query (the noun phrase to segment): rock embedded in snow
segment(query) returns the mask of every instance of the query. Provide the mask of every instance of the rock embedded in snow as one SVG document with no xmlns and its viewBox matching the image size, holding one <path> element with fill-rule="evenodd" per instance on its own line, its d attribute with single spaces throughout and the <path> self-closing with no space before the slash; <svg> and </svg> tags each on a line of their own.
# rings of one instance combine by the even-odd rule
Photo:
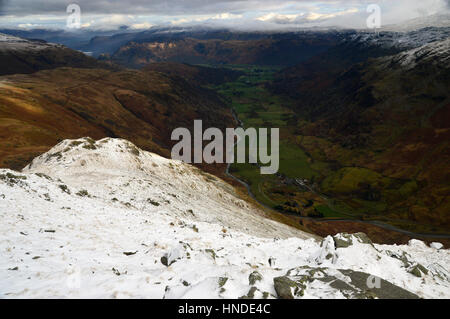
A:
<svg viewBox="0 0 450 319">
<path fill-rule="evenodd" d="M 432 242 L 430 245 L 430 247 L 438 250 L 443 248 L 443 244 L 438 242 Z"/>
<path fill-rule="evenodd" d="M 253 271 L 249 276 L 249 285 L 252 286 L 259 281 L 261 281 L 263 278 L 261 274 L 257 271 Z"/>
<path fill-rule="evenodd" d="M 162 257 L 161 258 L 161 263 L 166 266 L 168 267 L 178 260 L 182 258 L 182 252 L 183 250 L 178 247 L 176 247 L 172 249 L 166 254 Z"/>
<path fill-rule="evenodd" d="M 450 250 L 431 248 L 419 241 L 411 241 L 409 245 L 381 245 L 364 243 L 363 235 L 339 235 L 335 238 L 351 238 L 352 245 L 335 249 L 335 239 L 329 235 L 322 243 L 313 236 L 265 218 L 263 212 L 241 200 L 228 184 L 189 165 L 140 150 L 128 141 L 110 138 L 97 141 L 83 139 L 63 141 L 48 152 L 36 158 L 21 173 L 0 169 L 0 294 L 0 298 L 44 298 L 48 297 L 91 298 L 272 298 L 285 296 L 295 298 L 382 298 L 384 292 L 369 294 L 354 282 L 370 274 L 389 282 L 386 287 L 399 298 L 407 291 L 422 298 L 450 298 Z M 326 269 L 324 276 L 336 278 L 330 281 L 324 281 L 305 273 L 317 268 Z M 300 276 L 310 276 L 302 295 L 294 291 Z M 346 289 L 332 287 L 338 279 L 353 287 L 347 295 Z M 415 267 L 419 268 L 421 278 L 411 272 Z M 160 262 L 162 255 L 166 257 L 168 267 Z M 291 281 L 293 290 L 282 283 Z"/>
<path fill-rule="evenodd" d="M 412 239 L 408 241 L 408 246 L 413 247 L 424 248 L 428 246 L 423 241 L 415 239 Z"/>
<path fill-rule="evenodd" d="M 418 296 L 385 280 L 360 271 L 338 269 L 322 268 L 315 268 L 307 266 L 303 266 L 289 270 L 285 276 L 274 278 L 275 289 L 278 295 L 282 299 L 293 299 L 297 297 L 315 298 L 319 297 L 323 298 L 370 299 L 378 298 L 381 299 L 418 299 Z"/>
<path fill-rule="evenodd" d="M 321 264 L 328 260 L 332 262 L 330 263 L 335 263 L 337 259 L 335 242 L 332 236 L 327 236 L 327 237 L 323 239 L 320 245 L 320 248 L 317 252 L 313 257 L 313 259 L 317 264 Z"/>
<path fill-rule="evenodd" d="M 346 234 L 348 233 L 341 233 L 334 236 L 333 235 L 333 239 L 335 244 L 335 248 L 345 248 L 351 246 L 355 242 L 357 242 L 367 244 L 372 244 L 372 242 L 368 236 L 364 233 Z"/>
</svg>

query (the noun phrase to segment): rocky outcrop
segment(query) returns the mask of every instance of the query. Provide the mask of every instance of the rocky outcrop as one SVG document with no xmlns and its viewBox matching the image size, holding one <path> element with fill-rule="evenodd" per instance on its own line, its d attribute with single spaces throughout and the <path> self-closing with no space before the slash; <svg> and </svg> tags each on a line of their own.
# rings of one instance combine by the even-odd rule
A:
<svg viewBox="0 0 450 319">
<path fill-rule="evenodd" d="M 303 297 L 310 298 L 338 297 L 349 299 L 370 299 L 374 298 L 385 299 L 418 299 L 418 296 L 385 280 L 360 271 L 324 268 L 316 268 L 307 266 L 303 266 L 289 270 L 285 276 L 278 277 L 274 278 L 274 286 L 279 299 L 291 299 Z"/>
</svg>

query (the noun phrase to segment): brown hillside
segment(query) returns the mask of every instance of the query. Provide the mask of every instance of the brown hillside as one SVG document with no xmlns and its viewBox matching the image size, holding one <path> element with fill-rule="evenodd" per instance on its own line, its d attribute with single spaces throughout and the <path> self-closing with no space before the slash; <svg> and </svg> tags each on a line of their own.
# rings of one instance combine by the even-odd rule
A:
<svg viewBox="0 0 450 319">
<path fill-rule="evenodd" d="M 34 156 L 46 151 L 63 139 L 89 136 L 96 139 L 108 136 L 128 139 L 143 149 L 156 152 L 169 158 L 172 144 L 169 137 L 175 127 L 192 127 L 194 119 L 203 119 L 205 125 L 221 128 L 234 127 L 233 119 L 231 114 L 214 92 L 192 85 L 180 78 L 172 78 L 159 72 L 149 71 L 142 72 L 131 70 L 115 72 L 102 69 L 89 69 L 57 68 L 59 69 L 40 71 L 30 75 L 14 75 L 0 77 L 0 166 L 21 170 Z"/>
</svg>

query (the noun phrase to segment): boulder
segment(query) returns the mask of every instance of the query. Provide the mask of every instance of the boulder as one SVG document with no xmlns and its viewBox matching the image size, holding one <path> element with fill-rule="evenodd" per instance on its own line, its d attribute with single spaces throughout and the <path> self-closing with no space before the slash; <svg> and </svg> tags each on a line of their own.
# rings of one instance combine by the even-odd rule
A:
<svg viewBox="0 0 450 319">
<path fill-rule="evenodd" d="M 335 243 L 335 247 L 338 248 L 346 248 L 354 244 L 355 242 L 356 241 L 360 243 L 367 244 L 373 244 L 369 237 L 364 233 L 360 232 L 359 233 L 351 234 L 345 233 L 341 233 L 334 236 L 333 237 Z"/>
<path fill-rule="evenodd" d="M 300 298 L 306 295 L 306 297 L 329 298 L 366 299 L 371 299 L 375 298 L 384 299 L 418 299 L 418 296 L 385 280 L 371 275 L 367 273 L 351 270 L 324 268 L 315 268 L 307 266 L 303 266 L 289 270 L 285 276 L 274 278 L 274 287 L 279 299 L 289 299 Z"/>
<path fill-rule="evenodd" d="M 263 277 L 262 276 L 258 271 L 253 271 L 249 276 L 249 285 L 253 286 L 257 281 L 261 281 Z"/>
<path fill-rule="evenodd" d="M 438 250 L 443 248 L 443 244 L 438 242 L 432 242 L 430 245 L 430 247 Z"/>
</svg>

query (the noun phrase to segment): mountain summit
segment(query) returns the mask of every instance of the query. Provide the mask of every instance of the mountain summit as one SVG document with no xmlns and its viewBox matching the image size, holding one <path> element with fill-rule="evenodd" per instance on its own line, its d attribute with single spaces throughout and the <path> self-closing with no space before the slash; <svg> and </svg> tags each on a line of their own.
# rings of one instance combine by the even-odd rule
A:
<svg viewBox="0 0 450 319">
<path fill-rule="evenodd" d="M 233 188 L 218 178 L 187 164 L 167 159 L 140 149 L 126 140 L 107 138 L 97 141 L 87 138 L 63 141 L 46 153 L 34 159 L 21 173 L 5 169 L 0 170 L 0 216 L 1 228 L 0 297 L 68 297 L 225 298 L 374 298 L 449 298 L 450 252 L 437 243 L 428 246 L 414 239 L 406 246 L 375 245 L 363 234 L 329 236 L 323 240 L 265 218 L 263 212 L 238 198 Z"/>
</svg>

